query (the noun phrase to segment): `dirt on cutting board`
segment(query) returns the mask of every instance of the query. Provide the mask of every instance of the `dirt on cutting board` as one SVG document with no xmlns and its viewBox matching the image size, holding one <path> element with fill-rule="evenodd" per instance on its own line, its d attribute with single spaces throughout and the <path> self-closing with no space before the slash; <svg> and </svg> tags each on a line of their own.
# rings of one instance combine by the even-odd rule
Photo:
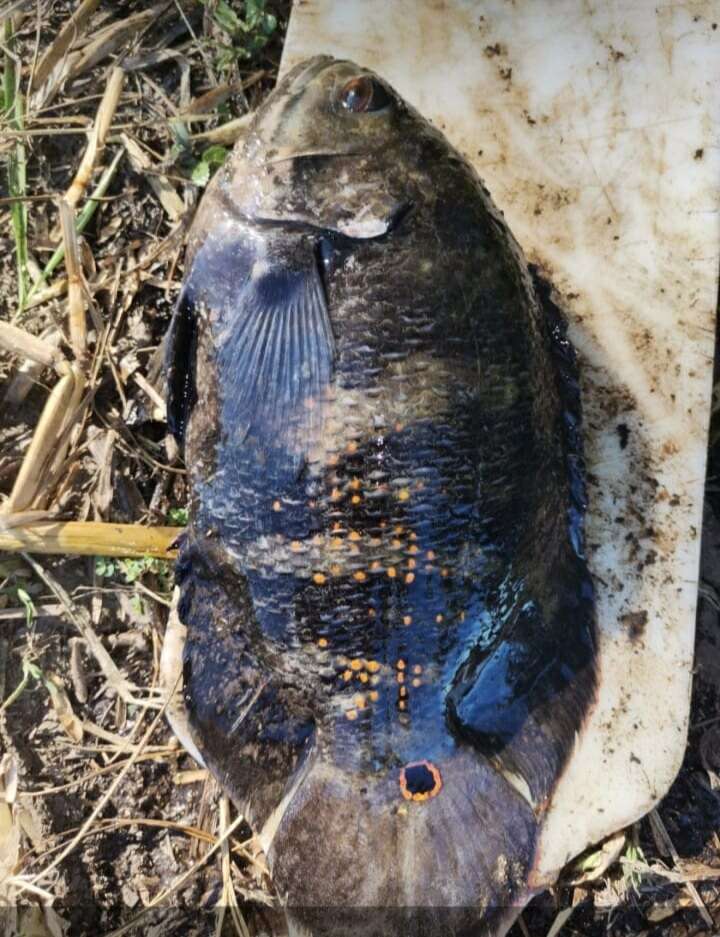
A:
<svg viewBox="0 0 720 937">
<path fill-rule="evenodd" d="M 50 557 L 0 554 L 0 779 L 0 891 L 8 933 L 106 935 L 139 917 L 135 933 L 169 934 L 251 933 L 282 933 L 262 856 L 244 824 L 202 864 L 202 859 L 237 815 L 216 786 L 181 747 L 162 717 L 146 739 L 156 709 L 160 653 L 172 580 L 172 566 L 164 561 Z M 45 266 L 59 240 L 57 194 L 67 191 L 87 144 L 86 129 L 94 119 L 113 64 L 122 64 L 128 73 L 107 142 L 91 177 L 90 192 L 119 149 L 125 150 L 102 200 L 79 240 L 90 305 L 91 394 L 63 467 L 44 505 L 68 519 L 183 525 L 186 494 L 184 468 L 167 436 L 162 410 L 161 344 L 182 277 L 182 241 L 203 185 L 223 156 L 229 137 L 199 138 L 252 110 L 275 82 L 290 3 L 161 3 L 143 20 L 148 3 L 120 0 L 100 7 L 77 32 L 50 75 L 45 97 L 25 102 L 24 135 L 0 134 L 0 320 L 14 320 L 18 306 L 17 244 L 6 169 L 21 140 L 25 146 L 29 271 Z M 563 920 L 562 935 L 683 937 L 714 932 L 707 920 L 720 919 L 720 424 L 716 413 L 711 435 L 696 664 L 689 743 L 682 771 L 657 812 L 660 821 L 645 819 L 568 870 L 563 884 L 535 900 L 511 932 L 512 937 L 543 937 Z M 0 352 L 0 492 L 8 494 L 56 375 L 48 368 L 21 378 L 18 358 Z M 42 0 L 21 5 L 2 45 L 16 58 L 22 92 L 77 5 Z M 65 332 L 68 304 L 62 263 L 16 323 L 37 336 Z M 134 692 L 135 702 L 122 702 L 101 663 L 79 636 L 76 619 L 83 614 Z M 603 855 L 615 861 L 597 873 Z M 145 167 L 130 160 L 140 150 Z"/>
</svg>

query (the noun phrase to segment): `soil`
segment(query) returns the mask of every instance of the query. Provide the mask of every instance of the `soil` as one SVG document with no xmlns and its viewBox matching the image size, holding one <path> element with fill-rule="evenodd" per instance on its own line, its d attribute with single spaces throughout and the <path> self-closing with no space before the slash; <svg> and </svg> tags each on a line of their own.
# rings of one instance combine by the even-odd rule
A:
<svg viewBox="0 0 720 937">
<path fill-rule="evenodd" d="M 0 711 L 0 779 L 13 814 L 9 828 L 0 797 L 0 882 L 8 861 L 16 878 L 26 881 L 48 866 L 84 825 L 88 828 L 73 851 L 30 891 L 0 893 L 10 933 L 106 935 L 144 913 L 135 933 L 214 934 L 223 913 L 222 933 L 243 933 L 244 924 L 232 918 L 227 890 L 230 881 L 251 934 L 280 933 L 271 886 L 250 830 L 241 825 L 233 832 L 231 857 L 223 866 L 221 849 L 152 910 L 147 906 L 194 866 L 222 830 L 223 798 L 217 786 L 185 752 L 162 718 L 140 751 L 138 745 L 156 711 L 121 701 L 87 647 L 76 642 L 78 631 L 50 580 L 65 589 L 71 609 L 82 608 L 123 674 L 146 700 L 157 683 L 171 578 L 170 564 L 37 556 L 47 581 L 20 555 L 0 554 L 0 700 L 6 700 L 28 675 L 26 689 Z M 190 180 L 209 144 L 183 132 L 213 129 L 255 107 L 275 81 L 289 10 L 288 0 L 265 4 L 278 19 L 269 41 L 243 55 L 239 35 L 231 36 L 211 14 L 224 4 L 159 3 L 157 17 L 121 39 L 107 55 L 75 77 L 64 77 L 46 110 L 28 111 L 26 127 L 38 133 L 27 138 L 28 195 L 66 192 L 87 143 L 73 119 L 93 120 L 113 62 L 131 65 L 106 150 L 93 177 L 93 186 L 126 132 L 143 146 L 153 172 L 140 172 L 123 156 L 104 200 L 80 239 L 84 273 L 95 308 L 90 347 L 99 368 L 83 432 L 73 441 L 62 477 L 48 490 L 45 507 L 66 518 L 124 522 L 181 523 L 186 494 L 184 473 L 155 402 L 135 376 L 161 391 L 160 349 L 182 276 L 181 240 L 200 190 Z M 676 937 L 712 933 L 698 906 L 720 922 L 720 412 L 711 427 L 691 730 L 682 771 L 658 810 L 661 826 L 645 818 L 628 831 L 618 860 L 591 882 L 576 863 L 558 887 L 534 900 L 511 931 L 511 937 L 544 937 L 570 908 L 562 935 Z M 7 392 L 17 393 L 17 359 L 0 353 L 0 492 L 7 495 L 55 377 L 49 369 L 34 375 L 22 402 L 8 403 Z M 77 4 L 40 1 L 18 17 L 14 47 L 26 85 L 37 44 L 39 61 Z M 9 203 L 0 201 L 0 320 L 11 320 L 17 307 L 17 276 Z M 28 202 L 30 252 L 42 268 L 58 238 L 57 198 Z M 119 0 L 96 13 L 70 49 L 82 48 L 102 28 L 125 22 L 149 5 L 138 0 Z M 19 324 L 36 335 L 65 326 L 66 298 L 61 294 L 27 310 Z M 220 82 L 244 82 L 219 108 L 204 99 L 205 122 L 173 127 L 171 120 Z M 163 174 L 178 195 L 184 212 L 173 220 L 150 184 Z M 87 822 L 135 750 L 139 754 L 96 817 Z M 4 166 L 15 142 L 0 140 L 1 186 L 6 185 Z M 98 359 L 101 335 L 107 338 L 108 354 Z M 155 63 L 136 65 L 151 52 Z M 244 4 L 228 6 L 243 16 Z"/>
</svg>

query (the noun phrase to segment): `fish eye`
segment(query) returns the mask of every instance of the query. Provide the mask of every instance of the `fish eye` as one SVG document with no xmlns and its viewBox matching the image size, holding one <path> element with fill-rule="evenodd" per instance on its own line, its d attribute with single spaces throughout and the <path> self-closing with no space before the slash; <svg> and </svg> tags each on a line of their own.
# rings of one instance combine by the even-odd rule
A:
<svg viewBox="0 0 720 937">
<path fill-rule="evenodd" d="M 380 83 L 369 76 L 360 76 L 350 80 L 344 85 L 339 94 L 339 101 L 346 110 L 356 113 L 370 112 L 380 110 L 387 106 L 392 100 Z"/>
</svg>

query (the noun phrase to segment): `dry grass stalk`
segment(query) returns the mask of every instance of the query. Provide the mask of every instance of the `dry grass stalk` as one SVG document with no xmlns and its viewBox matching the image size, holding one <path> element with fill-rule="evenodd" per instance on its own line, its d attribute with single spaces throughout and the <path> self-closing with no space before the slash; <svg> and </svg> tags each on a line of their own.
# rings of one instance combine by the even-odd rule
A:
<svg viewBox="0 0 720 937">
<path fill-rule="evenodd" d="M 166 2 L 138 12 L 118 21 L 113 22 L 104 28 L 100 29 L 82 49 L 69 57 L 67 71 L 68 77 L 72 79 L 87 71 L 117 50 L 131 37 L 159 18 L 167 7 Z"/>
<path fill-rule="evenodd" d="M 53 299 L 58 298 L 66 292 L 68 284 L 66 277 L 58 277 L 51 285 L 29 297 L 25 305 L 25 309 L 28 310 L 36 306 L 41 305 Z"/>
<path fill-rule="evenodd" d="M 43 86 L 57 65 L 62 61 L 72 44 L 79 37 L 91 15 L 99 7 L 100 0 L 83 0 L 70 17 L 57 35 L 40 60 L 35 70 L 31 90 L 36 91 Z"/>
<path fill-rule="evenodd" d="M 62 431 L 69 406 L 74 394 L 76 382 L 76 373 L 69 368 L 53 389 L 46 403 L 9 497 L 0 510 L 0 514 L 17 512 L 30 507 L 37 496 L 48 460 Z"/>
<path fill-rule="evenodd" d="M 72 367 L 75 378 L 75 382 L 72 395 L 66 410 L 61 428 L 57 438 L 55 450 L 48 464 L 47 470 L 43 479 L 43 486 L 38 492 L 31 506 L 36 509 L 44 509 L 49 508 L 52 502 L 51 497 L 65 469 L 65 462 L 71 442 L 71 431 L 89 403 L 90 397 L 84 397 L 86 385 L 86 381 L 78 366 L 74 363 Z"/>
<path fill-rule="evenodd" d="M 129 770 L 150 739 L 164 713 L 164 705 L 159 710 L 146 731 L 137 749 L 100 799 L 79 830 L 70 842 L 55 858 L 49 865 L 35 875 L 26 885 L 37 887 L 42 880 L 47 878 L 54 869 L 73 851 L 82 839 L 87 830 L 91 827 L 123 780 Z"/>
<path fill-rule="evenodd" d="M 30 360 L 45 367 L 54 367 L 61 359 L 61 354 L 56 346 L 42 339 L 8 323 L 0 322 L 0 346 L 13 354 Z"/>
<path fill-rule="evenodd" d="M 648 816 L 653 834 L 660 852 L 670 855 L 676 870 L 682 871 L 682 861 L 662 819 L 657 810 L 653 809 Z M 714 929 L 714 922 L 694 884 L 690 880 L 685 880 L 684 886 L 692 899 L 705 924 L 712 930 Z"/>
<path fill-rule="evenodd" d="M 254 114 L 251 112 L 233 120 L 227 122 L 216 128 L 198 133 L 190 136 L 191 141 L 201 141 L 212 144 L 231 145 L 235 143 L 246 133 Z"/>
<path fill-rule="evenodd" d="M 220 818 L 221 860 L 223 887 L 220 902 L 220 910 L 215 931 L 216 937 L 221 937 L 225 908 L 229 906 L 234 927 L 239 937 L 250 937 L 249 931 L 238 904 L 232 877 L 232 870 L 230 848 L 229 842 L 224 835 L 229 825 L 230 811 L 229 797 L 222 795 L 220 802 Z"/>
<path fill-rule="evenodd" d="M 102 155 L 112 120 L 119 102 L 125 77 L 124 71 L 120 68 L 114 67 L 112 71 L 96 116 L 94 126 L 89 138 L 88 145 L 74 179 L 65 196 L 65 200 L 70 207 L 74 208 L 84 195 L 91 178 L 92 174 Z"/>
<path fill-rule="evenodd" d="M 158 705 L 138 698 L 133 694 L 136 689 L 123 675 L 117 667 L 95 631 L 89 614 L 85 608 L 75 604 L 60 583 L 27 552 L 21 552 L 22 556 L 38 576 L 53 593 L 62 606 L 66 615 L 76 628 L 86 644 L 87 649 L 96 659 L 108 684 L 126 703 L 145 707 Z"/>
<path fill-rule="evenodd" d="M 165 175 L 156 175 L 148 173 L 145 177 L 171 221 L 176 222 L 182 218 L 185 212 L 185 205 Z M 152 162 L 147 154 L 133 138 L 123 133 L 121 137 L 132 166 L 137 173 L 144 174 L 148 170 L 152 170 L 153 166 Z"/>
<path fill-rule="evenodd" d="M 230 837 L 243 821 L 242 815 L 238 815 L 217 840 L 199 860 L 176 880 L 169 888 L 164 890 L 149 902 L 143 910 L 125 925 L 109 933 L 105 937 L 121 937 L 131 931 L 156 907 L 165 901 L 195 875 Z"/>
<path fill-rule="evenodd" d="M 95 522 L 69 522 L 43 523 L 5 529 L 0 526 L 0 551 L 23 552 L 38 554 L 57 554 L 141 558 L 147 556 L 163 559 L 175 559 L 178 551 L 172 547 L 181 532 L 178 527 L 146 527 L 138 525 Z"/>
<path fill-rule="evenodd" d="M 22 792 L 23 798 L 35 799 L 58 794 L 84 786 L 102 777 L 109 775 L 128 766 L 129 760 L 117 761 L 95 769 L 64 784 L 47 787 L 38 790 Z M 134 763 L 149 761 L 162 762 L 169 758 L 176 758 L 183 754 L 181 749 L 171 751 L 165 750 L 159 751 L 153 750 L 140 752 L 134 759 Z"/>
<path fill-rule="evenodd" d="M 81 264 L 78 239 L 72 207 L 65 199 L 61 199 L 59 205 L 60 216 L 65 254 L 65 262 L 68 290 L 68 326 L 70 342 L 76 361 L 83 362 L 86 354 L 86 335 L 85 298 L 81 270 Z"/>
</svg>

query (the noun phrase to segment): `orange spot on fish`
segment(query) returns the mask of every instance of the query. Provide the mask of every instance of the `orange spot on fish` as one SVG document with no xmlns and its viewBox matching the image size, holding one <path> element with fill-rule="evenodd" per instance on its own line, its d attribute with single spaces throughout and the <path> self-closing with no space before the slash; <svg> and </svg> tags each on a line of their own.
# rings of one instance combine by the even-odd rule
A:
<svg viewBox="0 0 720 937">
<path fill-rule="evenodd" d="M 358 714 L 356 710 L 354 709 L 348 709 L 345 714 L 347 719 L 351 721 L 353 721 L 357 718 Z"/>
<path fill-rule="evenodd" d="M 338 549 L 342 548 L 343 544 L 343 539 L 336 537 L 332 537 L 330 543 L 331 549 Z"/>
<path fill-rule="evenodd" d="M 436 560 L 436 556 L 435 551 L 432 550 L 432 549 L 427 551 L 426 556 L 427 560 L 432 561 Z"/>
<path fill-rule="evenodd" d="M 423 669 L 421 665 L 418 664 L 413 666 L 413 673 L 418 674 L 422 673 L 422 669 Z"/>
<path fill-rule="evenodd" d="M 364 683 L 368 682 L 369 678 L 367 674 L 363 671 L 361 671 L 358 675 L 359 680 L 363 683 Z"/>
<path fill-rule="evenodd" d="M 273 511 L 278 512 L 282 510 L 281 502 L 277 499 L 273 501 L 272 507 Z"/>
<path fill-rule="evenodd" d="M 362 500 L 361 496 L 356 494 L 352 496 L 351 501 L 352 504 L 359 504 Z"/>
<path fill-rule="evenodd" d="M 379 662 L 375 660 L 371 660 L 366 663 L 367 670 L 371 673 L 375 673 L 379 671 L 381 666 Z"/>
<path fill-rule="evenodd" d="M 326 580 L 326 576 L 322 573 L 317 572 L 313 576 L 313 580 L 316 584 L 320 585 L 325 584 Z"/>
<path fill-rule="evenodd" d="M 437 795 L 442 788 L 442 779 L 439 769 L 431 762 L 424 760 L 406 764 L 400 771 L 399 784 L 402 796 L 405 800 L 419 802 L 427 800 Z"/>
<path fill-rule="evenodd" d="M 387 569 L 387 574 L 389 578 L 395 578 L 397 574 L 396 568 L 392 566 Z"/>
<path fill-rule="evenodd" d="M 361 582 L 366 581 L 367 577 L 366 573 L 358 569 L 353 575 L 353 577 L 356 581 Z"/>
<path fill-rule="evenodd" d="M 349 534 L 349 539 L 352 541 L 357 541 L 361 540 L 361 534 L 356 531 L 352 530 L 351 530 Z"/>
<path fill-rule="evenodd" d="M 326 638 L 322 637 L 317 642 L 319 647 L 322 648 L 326 648 L 328 645 L 328 641 Z"/>
<path fill-rule="evenodd" d="M 351 680 L 352 676 L 352 671 L 350 670 L 345 670 L 342 676 L 345 681 L 347 681 Z"/>
<path fill-rule="evenodd" d="M 360 671 L 363 667 L 363 661 L 360 659 L 354 659 L 350 661 L 350 668 L 354 671 Z"/>
<path fill-rule="evenodd" d="M 290 547 L 293 552 L 298 552 L 302 550 L 302 546 L 301 542 L 297 540 L 291 541 Z"/>
<path fill-rule="evenodd" d="M 404 660 L 403 659 L 399 659 L 396 664 L 397 669 L 400 670 L 404 670 L 406 666 L 406 664 Z"/>
<path fill-rule="evenodd" d="M 414 581 L 415 577 L 416 576 L 412 573 L 408 573 L 405 577 L 405 582 L 406 584 L 410 584 Z"/>
<path fill-rule="evenodd" d="M 410 491 L 406 488 L 401 488 L 398 493 L 397 496 L 400 501 L 405 501 L 409 499 L 411 495 L 410 496 Z"/>
<path fill-rule="evenodd" d="M 379 693 L 375 690 L 371 690 L 368 695 L 371 701 L 375 702 L 377 701 L 379 697 Z"/>
<path fill-rule="evenodd" d="M 437 623 L 441 623 L 444 619 L 444 618 L 443 614 L 440 614 L 436 615 L 435 619 Z"/>
</svg>

